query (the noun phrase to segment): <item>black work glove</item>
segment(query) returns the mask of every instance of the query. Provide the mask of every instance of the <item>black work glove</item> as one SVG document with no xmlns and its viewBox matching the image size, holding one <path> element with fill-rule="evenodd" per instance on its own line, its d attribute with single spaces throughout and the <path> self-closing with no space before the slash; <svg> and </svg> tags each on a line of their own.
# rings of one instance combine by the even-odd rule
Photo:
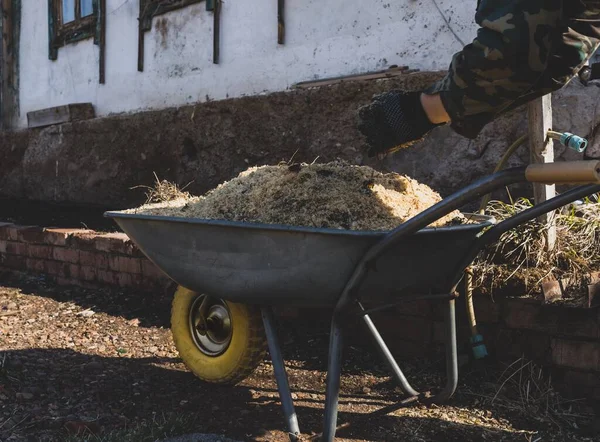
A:
<svg viewBox="0 0 600 442">
<path fill-rule="evenodd" d="M 359 120 L 358 128 L 365 137 L 368 145 L 368 154 L 371 158 L 376 155 L 383 156 L 387 154 L 409 146 L 423 139 L 426 134 L 438 126 L 430 122 L 420 102 L 421 92 L 390 91 L 374 97 L 371 103 L 360 108 L 358 112 Z"/>
</svg>

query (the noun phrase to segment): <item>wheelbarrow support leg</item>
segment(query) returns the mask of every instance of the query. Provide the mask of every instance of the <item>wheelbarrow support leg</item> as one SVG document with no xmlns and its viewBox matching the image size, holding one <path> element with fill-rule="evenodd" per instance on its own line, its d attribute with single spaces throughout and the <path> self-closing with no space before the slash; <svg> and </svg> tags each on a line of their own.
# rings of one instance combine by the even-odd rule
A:
<svg viewBox="0 0 600 442">
<path fill-rule="evenodd" d="M 453 299 L 448 301 L 445 311 L 446 346 L 446 360 L 447 382 L 445 388 L 437 395 L 429 401 L 433 403 L 440 403 L 449 399 L 454 393 L 458 384 L 458 365 L 457 348 L 456 329 L 455 306 L 455 300 Z"/>
<path fill-rule="evenodd" d="M 280 398 L 289 434 L 290 440 L 293 442 L 297 441 L 300 434 L 299 425 L 292 398 L 283 358 L 281 350 L 274 327 L 273 314 L 269 308 L 262 308 L 261 312 L 269 349 L 272 361 Z"/>
<path fill-rule="evenodd" d="M 380 353 L 386 361 L 396 380 L 400 385 L 401 388 L 404 393 L 412 397 L 419 396 L 419 392 L 413 389 L 403 373 L 379 332 L 368 314 L 363 315 L 363 320 L 374 340 Z M 363 305 L 359 304 L 360 308 L 364 311 Z"/>
<path fill-rule="evenodd" d="M 326 395 L 324 422 L 324 428 L 322 442 L 333 442 L 337 427 L 338 402 L 339 398 L 343 344 L 343 337 L 342 330 L 338 322 L 337 314 L 333 317 L 331 326 L 330 337 L 329 350 Z"/>
</svg>

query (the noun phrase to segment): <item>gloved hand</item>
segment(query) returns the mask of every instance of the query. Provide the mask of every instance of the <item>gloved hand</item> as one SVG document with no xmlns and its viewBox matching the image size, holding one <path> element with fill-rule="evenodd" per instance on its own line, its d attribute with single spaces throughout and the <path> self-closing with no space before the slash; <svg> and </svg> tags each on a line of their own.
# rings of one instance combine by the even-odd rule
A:
<svg viewBox="0 0 600 442">
<path fill-rule="evenodd" d="M 425 135 L 438 125 L 431 123 L 424 110 L 420 100 L 421 92 L 391 91 L 375 96 L 371 103 L 360 108 L 358 112 L 359 120 L 358 128 L 365 137 L 369 147 L 368 154 L 371 158 L 376 155 L 383 156 L 409 146 L 423 139 Z"/>
</svg>

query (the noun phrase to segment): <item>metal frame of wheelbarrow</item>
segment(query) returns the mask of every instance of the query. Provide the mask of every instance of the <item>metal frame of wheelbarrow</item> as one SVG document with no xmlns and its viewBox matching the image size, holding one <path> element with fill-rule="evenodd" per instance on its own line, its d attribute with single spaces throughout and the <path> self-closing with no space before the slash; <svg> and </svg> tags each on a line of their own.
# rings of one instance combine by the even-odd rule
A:
<svg viewBox="0 0 600 442">
<path fill-rule="evenodd" d="M 468 252 L 457 260 L 455 270 L 450 278 L 440 286 L 448 288 L 437 294 L 417 294 L 411 297 L 404 297 L 401 301 L 371 310 L 365 310 L 358 300 L 359 288 L 369 270 L 375 266 L 377 258 L 406 238 L 471 201 L 506 186 L 526 181 L 548 183 L 581 183 L 598 182 L 598 170 L 600 162 L 590 169 L 591 162 L 579 162 L 582 167 L 566 167 L 562 172 L 553 165 L 535 166 L 509 169 L 481 179 L 445 199 L 399 226 L 368 250 L 351 275 L 337 303 L 332 317 L 329 346 L 324 425 L 322 441 L 333 442 L 336 430 L 342 359 L 343 339 L 342 324 L 347 321 L 352 307 L 358 307 L 361 316 L 378 349 L 407 398 L 388 410 L 397 409 L 418 400 L 424 400 L 429 403 L 438 403 L 449 399 L 455 392 L 458 382 L 457 346 L 455 311 L 456 288 L 462 277 L 464 270 L 485 246 L 499 239 L 501 235 L 519 225 L 585 197 L 600 192 L 600 183 L 578 187 L 522 212 L 498 224 L 481 234 Z M 416 391 L 409 383 L 369 316 L 370 312 L 390 307 L 413 299 L 434 299 L 446 301 L 445 324 L 446 368 L 447 382 L 438 395 L 428 398 Z M 296 440 L 300 432 L 279 343 L 275 331 L 271 308 L 263 307 L 262 314 L 265 330 L 283 410 L 291 440 Z M 586 173 L 582 163 L 587 163 L 590 173 Z"/>
</svg>

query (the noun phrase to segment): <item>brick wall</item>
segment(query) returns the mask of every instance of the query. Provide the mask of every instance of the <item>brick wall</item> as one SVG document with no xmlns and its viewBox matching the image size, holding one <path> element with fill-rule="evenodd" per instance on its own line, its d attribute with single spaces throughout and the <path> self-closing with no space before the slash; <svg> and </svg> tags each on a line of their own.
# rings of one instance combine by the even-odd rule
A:
<svg viewBox="0 0 600 442">
<path fill-rule="evenodd" d="M 107 285 L 151 290 L 164 287 L 168 280 L 134 245 L 124 233 L 98 233 L 90 230 L 76 229 L 49 229 L 32 226 L 22 226 L 0 223 L 0 268 L 11 270 L 46 274 L 59 284 L 87 286 Z"/>
<path fill-rule="evenodd" d="M 493 359 L 511 362 L 521 357 L 525 357 L 551 370 L 556 384 L 566 394 L 579 397 L 588 397 L 600 400 L 600 308 L 569 307 L 557 305 L 544 305 L 540 301 L 529 298 L 503 298 L 495 301 L 486 295 L 477 295 L 474 300 L 479 333 L 483 335 L 487 349 Z M 391 348 L 401 356 L 421 356 L 439 351 L 444 342 L 445 334 L 441 304 L 424 301 L 413 301 L 405 304 L 394 310 L 373 315 L 373 319 Z M 460 298 L 456 303 L 459 346 L 459 352 L 465 355 L 470 354 L 469 331 L 464 299 Z"/>
<path fill-rule="evenodd" d="M 552 369 L 555 379 L 569 394 L 600 399 L 600 308 L 578 308 L 543 305 L 537 300 L 522 298 L 505 298 L 494 301 L 488 296 L 479 295 L 474 299 L 479 329 L 493 358 L 510 362 L 523 356 Z M 88 286 L 106 285 L 149 290 L 164 290 L 169 281 L 135 246 L 124 233 L 103 234 L 88 230 L 66 229 L 49 229 L 0 223 L 0 269 L 46 274 L 60 284 Z M 426 301 L 408 302 L 393 310 L 373 314 L 373 319 L 393 351 L 398 354 L 400 359 L 413 356 L 423 356 L 439 350 L 445 338 L 442 304 Z M 463 355 L 469 353 L 469 335 L 463 298 L 457 301 L 457 320 L 460 351 Z M 298 317 L 307 313 L 292 309 L 282 309 L 285 315 Z"/>
</svg>

